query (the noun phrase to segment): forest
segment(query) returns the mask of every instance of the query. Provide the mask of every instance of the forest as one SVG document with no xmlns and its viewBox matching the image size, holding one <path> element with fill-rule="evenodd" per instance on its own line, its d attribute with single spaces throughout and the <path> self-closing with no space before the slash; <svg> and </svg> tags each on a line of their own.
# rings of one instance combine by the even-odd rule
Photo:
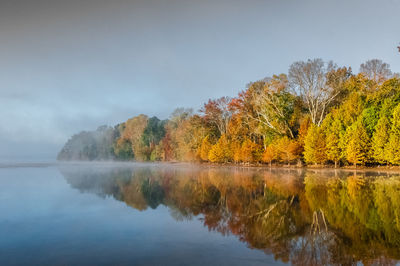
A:
<svg viewBox="0 0 400 266">
<path fill-rule="evenodd" d="M 331 165 L 336 167 L 350 165 L 355 166 L 400 165 L 400 75 L 392 72 L 389 65 L 378 59 L 369 60 L 361 65 L 358 73 L 354 73 L 350 67 L 340 67 L 332 62 L 326 62 L 321 59 L 293 62 L 287 74 L 279 74 L 250 83 L 234 97 L 224 97 L 209 100 L 196 112 L 189 108 L 177 108 L 166 121 L 141 114 L 113 127 L 103 126 L 92 132 L 85 131 L 71 137 L 57 156 L 59 160 L 115 160 L 197 162 L 282 165 Z"/>
</svg>

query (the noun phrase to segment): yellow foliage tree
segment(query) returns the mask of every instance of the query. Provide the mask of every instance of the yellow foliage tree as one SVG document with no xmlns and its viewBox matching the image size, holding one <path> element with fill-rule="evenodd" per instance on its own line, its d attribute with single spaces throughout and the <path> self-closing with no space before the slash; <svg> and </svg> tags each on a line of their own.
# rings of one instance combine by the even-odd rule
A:
<svg viewBox="0 0 400 266">
<path fill-rule="evenodd" d="M 280 159 L 279 158 L 279 152 L 278 148 L 275 144 L 271 143 L 265 150 L 262 158 L 263 162 L 269 163 L 270 166 L 272 166 L 272 161 Z"/>
<path fill-rule="evenodd" d="M 250 140 L 251 139 L 247 139 L 242 143 L 241 150 L 241 161 L 246 162 L 255 162 L 259 161 L 262 153 L 261 151 L 261 147 L 255 143 Z"/>
<path fill-rule="evenodd" d="M 226 163 L 232 160 L 232 152 L 231 152 L 229 143 L 225 134 L 222 134 L 222 135 L 216 144 L 212 146 L 210 150 L 208 155 L 208 159 L 212 162 Z"/>
<path fill-rule="evenodd" d="M 233 159 L 233 161 L 237 163 L 241 161 L 241 144 L 239 142 L 235 141 L 232 143 L 231 144 L 231 148 Z"/>
<path fill-rule="evenodd" d="M 363 165 L 369 161 L 370 157 L 370 150 L 371 146 L 370 143 L 370 139 L 364 126 L 361 119 L 358 119 L 352 126 L 348 128 L 346 133 L 347 137 L 346 136 L 347 141 L 346 156 L 347 161 L 351 163 L 355 166 L 359 164 Z"/>
<path fill-rule="evenodd" d="M 340 120 L 336 118 L 333 118 L 332 122 L 329 127 L 327 127 L 325 132 L 326 138 L 326 153 L 327 159 L 334 162 L 336 168 L 338 163 L 341 159 L 342 157 L 342 152 L 341 148 L 340 143 L 341 138 L 344 136 L 345 132 L 344 128 Z"/>
<path fill-rule="evenodd" d="M 290 139 L 286 136 L 279 140 L 277 144 L 277 148 L 279 153 L 279 157 L 283 163 L 284 162 L 285 162 L 289 164 L 294 161 L 300 158 L 300 156 L 302 148 L 299 142 L 295 141 L 297 140 Z"/>
<path fill-rule="evenodd" d="M 378 121 L 372 140 L 372 145 L 373 157 L 377 162 L 382 163 L 387 163 L 389 158 L 388 159 L 386 147 L 388 142 L 388 139 L 390 139 L 390 122 L 386 115 L 382 115 L 382 116 Z"/>
<path fill-rule="evenodd" d="M 200 158 L 204 161 L 208 161 L 208 155 L 212 147 L 212 145 L 209 139 L 209 135 L 207 135 L 202 141 L 199 154 L 200 154 Z"/>
<path fill-rule="evenodd" d="M 326 156 L 326 148 L 325 137 L 321 129 L 315 125 L 312 125 L 309 129 L 306 137 L 304 141 L 304 158 L 307 164 L 308 163 L 321 164 L 325 163 L 327 159 Z"/>
<path fill-rule="evenodd" d="M 393 114 L 393 116 L 392 125 L 390 133 L 389 141 L 387 144 L 387 157 L 391 164 L 396 164 L 396 165 L 400 164 L 400 104 L 394 109 Z"/>
</svg>

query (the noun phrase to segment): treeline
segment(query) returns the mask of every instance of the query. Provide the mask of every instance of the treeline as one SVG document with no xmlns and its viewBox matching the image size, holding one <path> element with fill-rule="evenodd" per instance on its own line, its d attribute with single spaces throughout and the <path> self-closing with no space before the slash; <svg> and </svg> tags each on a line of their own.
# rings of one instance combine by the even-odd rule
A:
<svg viewBox="0 0 400 266">
<path fill-rule="evenodd" d="M 103 139 L 108 140 L 100 143 L 92 140 L 99 137 L 90 138 L 90 144 L 82 144 L 88 132 L 73 136 L 59 154 L 59 159 L 86 159 L 90 160 L 107 159 L 147 161 L 196 161 L 220 163 L 231 163 L 306 164 L 363 165 L 391 164 L 400 166 L 400 79 L 398 74 L 392 74 L 388 64 L 376 59 L 368 61 L 360 66 L 360 72 L 355 75 L 350 67 L 339 67 L 331 62 L 325 62 L 319 59 L 295 62 L 290 66 L 288 74 L 280 74 L 251 83 L 234 98 L 226 97 L 208 100 L 200 111 L 195 113 L 190 109 L 181 108 L 174 111 L 167 121 L 140 115 L 112 128 L 104 130 Z M 82 154 L 77 158 L 70 155 Z M 100 153 L 96 150 L 109 151 Z"/>
</svg>

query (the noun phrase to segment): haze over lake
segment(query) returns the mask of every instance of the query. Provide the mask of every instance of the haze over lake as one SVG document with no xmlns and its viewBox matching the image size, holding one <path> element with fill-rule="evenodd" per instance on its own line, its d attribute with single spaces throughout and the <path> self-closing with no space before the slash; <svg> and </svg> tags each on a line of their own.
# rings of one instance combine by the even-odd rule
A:
<svg viewBox="0 0 400 266">
<path fill-rule="evenodd" d="M 400 175 L 375 172 L 329 171 L 197 166 L 181 164 L 94 163 L 69 163 L 65 164 L 31 164 L 3 165 L 0 170 L 0 265 L 209 265 L 352 264 L 361 263 L 395 264 L 400 258 L 400 227 L 397 222 L 400 217 Z"/>
</svg>

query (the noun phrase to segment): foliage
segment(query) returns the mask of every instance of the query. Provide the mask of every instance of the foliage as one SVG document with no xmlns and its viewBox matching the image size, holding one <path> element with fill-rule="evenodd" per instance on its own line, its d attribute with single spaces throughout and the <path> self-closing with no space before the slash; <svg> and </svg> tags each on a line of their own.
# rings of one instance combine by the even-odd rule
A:
<svg viewBox="0 0 400 266">
<path fill-rule="evenodd" d="M 286 136 L 283 137 L 277 141 L 277 146 L 279 158 L 282 162 L 285 162 L 289 164 L 294 161 L 300 158 L 301 150 L 302 152 L 301 146 L 298 142 L 298 141 L 291 139 Z"/>
<path fill-rule="evenodd" d="M 240 158 L 242 162 L 249 163 L 257 162 L 260 160 L 261 156 L 260 149 L 259 145 L 258 145 L 249 139 L 247 139 L 242 143 L 240 153 Z"/>
<path fill-rule="evenodd" d="M 400 164 L 400 104 L 394 109 L 393 114 L 392 125 L 390 133 L 389 141 L 386 148 L 387 148 L 387 158 L 390 163 L 395 164 Z"/>
<path fill-rule="evenodd" d="M 223 134 L 215 145 L 212 146 L 209 152 L 208 159 L 212 162 L 225 163 L 231 161 L 232 161 L 232 152 L 231 152 L 227 138 L 225 134 Z"/>
<path fill-rule="evenodd" d="M 347 160 L 351 163 L 355 165 L 359 164 L 364 165 L 370 160 L 370 139 L 368 135 L 367 131 L 361 119 L 360 119 L 347 129 L 346 134 L 347 146 L 346 150 L 346 154 Z"/>
<path fill-rule="evenodd" d="M 327 160 L 326 153 L 326 146 L 325 137 L 323 133 L 321 128 L 316 126 L 317 125 L 312 125 L 309 129 L 306 137 L 304 141 L 304 158 L 307 163 L 321 164 L 325 162 Z"/>
<path fill-rule="evenodd" d="M 212 145 L 209 140 L 210 137 L 207 135 L 202 141 L 202 143 L 200 149 L 200 157 L 203 161 L 207 161 L 208 159 L 208 155 L 212 147 Z"/>
<path fill-rule="evenodd" d="M 235 97 L 221 97 L 217 99 L 209 99 L 197 113 L 189 108 L 176 108 L 167 120 L 139 115 L 128 120 L 114 127 L 103 127 L 94 132 L 86 131 L 73 136 L 65 145 L 58 155 L 59 160 L 107 160 L 111 159 L 145 161 L 185 161 L 249 163 L 291 163 L 304 161 L 308 164 L 320 164 L 331 163 L 335 165 L 393 164 L 400 165 L 400 110 L 400 77 L 392 74 L 388 65 L 379 60 L 371 60 L 361 65 L 359 74 L 353 74 L 350 67 L 338 67 L 332 62 L 325 62 L 320 59 L 296 62 L 291 65 L 288 74 L 275 75 L 250 83 Z"/>
<path fill-rule="evenodd" d="M 277 146 L 273 143 L 271 143 L 265 150 L 262 158 L 263 162 L 269 163 L 270 167 L 272 164 L 272 162 L 279 159 L 279 151 Z"/>
<path fill-rule="evenodd" d="M 379 120 L 376 127 L 376 131 L 374 133 L 372 141 L 372 145 L 373 157 L 376 162 L 383 164 L 387 162 L 388 160 L 387 152 L 386 147 L 389 137 L 390 131 L 390 122 L 386 115 L 382 115 L 382 116 Z"/>
<path fill-rule="evenodd" d="M 343 153 L 340 146 L 340 139 L 343 138 L 344 134 L 345 134 L 344 127 L 342 123 L 339 119 L 335 118 L 332 118 L 332 121 L 330 125 L 325 129 L 326 141 L 326 153 L 327 159 L 332 161 L 335 163 L 335 167 L 337 166 L 338 162 L 342 159 L 342 155 Z"/>
</svg>

